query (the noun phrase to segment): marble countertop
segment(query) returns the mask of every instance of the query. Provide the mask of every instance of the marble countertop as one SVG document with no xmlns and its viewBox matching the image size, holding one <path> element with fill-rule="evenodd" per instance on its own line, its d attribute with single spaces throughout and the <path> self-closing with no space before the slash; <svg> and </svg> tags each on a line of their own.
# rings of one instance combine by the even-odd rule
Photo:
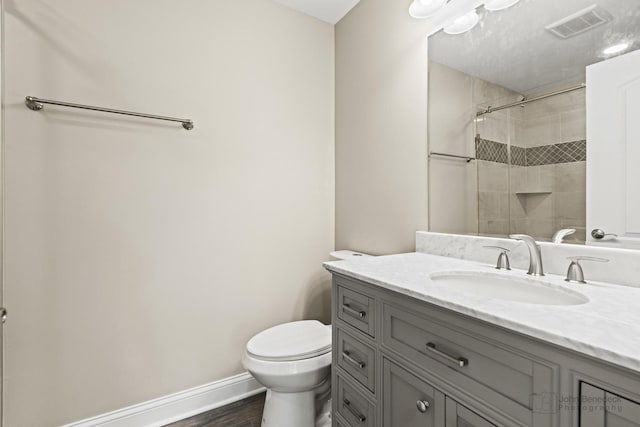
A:
<svg viewBox="0 0 640 427">
<path fill-rule="evenodd" d="M 586 284 L 572 284 L 565 282 L 563 276 L 547 275 L 542 278 L 528 277 L 523 270 L 499 271 L 489 264 L 421 253 L 408 253 L 395 255 L 351 259 L 323 263 L 327 270 L 367 282 L 460 313 L 605 361 L 640 372 L 640 288 L 636 288 L 599 282 L 590 282 Z M 431 274 L 446 271 L 475 271 L 482 275 L 502 275 L 530 281 L 544 281 L 543 285 L 569 292 L 578 292 L 589 299 L 587 303 L 576 305 L 543 305 L 517 302 L 478 296 L 448 288 L 430 278 Z"/>
</svg>

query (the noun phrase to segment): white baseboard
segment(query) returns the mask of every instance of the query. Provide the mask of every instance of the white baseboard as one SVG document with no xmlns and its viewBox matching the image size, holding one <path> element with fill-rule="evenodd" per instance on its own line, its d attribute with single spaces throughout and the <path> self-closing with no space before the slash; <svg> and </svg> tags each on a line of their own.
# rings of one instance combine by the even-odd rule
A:
<svg viewBox="0 0 640 427">
<path fill-rule="evenodd" d="M 264 387 L 257 383 L 249 373 L 244 373 L 235 376 L 156 399 L 66 425 L 62 427 L 95 427 L 99 426 L 114 427 L 158 427 L 241 400 L 264 391 Z"/>
</svg>

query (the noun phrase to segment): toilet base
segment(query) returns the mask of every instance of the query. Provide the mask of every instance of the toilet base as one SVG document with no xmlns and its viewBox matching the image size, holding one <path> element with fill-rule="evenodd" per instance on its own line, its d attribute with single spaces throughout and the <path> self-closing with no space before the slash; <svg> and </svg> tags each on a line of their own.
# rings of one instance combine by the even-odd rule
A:
<svg viewBox="0 0 640 427">
<path fill-rule="evenodd" d="M 267 390 L 262 419 L 261 427 L 315 427 L 315 409 L 316 391 L 312 390 L 304 392 L 289 393 L 275 392 L 271 390 Z"/>
<path fill-rule="evenodd" d="M 317 413 L 315 423 L 315 427 L 332 427 L 331 406 L 331 401 L 330 399 L 320 405 L 319 405 L 317 400 L 316 402 L 316 409 Z"/>
</svg>

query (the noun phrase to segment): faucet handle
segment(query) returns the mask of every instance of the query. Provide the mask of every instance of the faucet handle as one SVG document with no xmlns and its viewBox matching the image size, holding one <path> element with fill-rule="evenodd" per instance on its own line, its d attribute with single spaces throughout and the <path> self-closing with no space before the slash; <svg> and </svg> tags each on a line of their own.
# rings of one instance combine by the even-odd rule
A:
<svg viewBox="0 0 640 427">
<path fill-rule="evenodd" d="M 508 256 L 508 252 L 510 252 L 510 249 L 498 246 L 494 246 L 488 245 L 490 246 L 483 246 L 484 248 L 491 249 L 495 249 L 500 251 L 495 268 L 499 270 L 503 269 L 506 270 L 511 270 Z"/>
<path fill-rule="evenodd" d="M 500 250 L 506 252 L 508 252 L 512 249 L 502 247 L 500 246 L 486 245 L 482 247 L 490 249 L 495 249 Z"/>
<path fill-rule="evenodd" d="M 509 238 L 513 239 L 518 240 L 535 241 L 535 239 L 531 236 L 524 234 L 511 234 L 510 233 Z"/>
<path fill-rule="evenodd" d="M 609 262 L 611 260 L 604 258 L 584 256 L 577 256 L 575 257 L 568 257 L 567 259 L 571 261 L 568 269 L 567 274 L 565 281 L 573 283 L 586 283 L 584 278 L 584 274 L 581 266 L 579 262 L 582 261 Z"/>
</svg>

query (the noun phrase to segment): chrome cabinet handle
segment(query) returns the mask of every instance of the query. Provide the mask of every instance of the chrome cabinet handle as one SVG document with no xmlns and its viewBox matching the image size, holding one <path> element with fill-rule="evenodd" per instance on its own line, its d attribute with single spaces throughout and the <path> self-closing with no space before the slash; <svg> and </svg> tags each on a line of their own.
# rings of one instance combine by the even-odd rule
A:
<svg viewBox="0 0 640 427">
<path fill-rule="evenodd" d="M 603 239 L 607 236 L 612 236 L 613 239 L 615 239 L 619 236 L 616 234 L 610 233 L 606 233 L 604 230 L 600 229 L 593 229 L 591 233 L 591 235 L 594 239 L 599 240 Z"/>
<path fill-rule="evenodd" d="M 428 401 L 426 400 L 418 400 L 416 403 L 417 408 L 419 412 L 424 413 L 429 409 L 430 405 Z"/>
<path fill-rule="evenodd" d="M 436 348 L 435 344 L 429 341 L 426 345 L 427 349 L 433 353 L 453 363 L 454 363 L 460 367 L 466 367 L 469 363 L 468 359 L 462 357 L 458 357 L 452 356 Z"/>
<path fill-rule="evenodd" d="M 344 311 L 356 317 L 365 318 L 367 313 L 364 311 L 358 311 L 351 308 L 349 304 L 343 304 L 343 311 Z"/>
<path fill-rule="evenodd" d="M 366 366 L 365 362 L 355 360 L 355 359 L 350 356 L 350 352 L 346 350 L 342 353 L 343 358 L 350 363 L 360 368 L 360 369 L 364 369 Z"/>
<path fill-rule="evenodd" d="M 366 421 L 366 417 L 363 415 L 359 413 L 353 408 L 351 406 L 351 402 L 347 399 L 346 398 L 342 400 L 344 404 L 347 409 L 360 423 L 364 423 Z"/>
</svg>

